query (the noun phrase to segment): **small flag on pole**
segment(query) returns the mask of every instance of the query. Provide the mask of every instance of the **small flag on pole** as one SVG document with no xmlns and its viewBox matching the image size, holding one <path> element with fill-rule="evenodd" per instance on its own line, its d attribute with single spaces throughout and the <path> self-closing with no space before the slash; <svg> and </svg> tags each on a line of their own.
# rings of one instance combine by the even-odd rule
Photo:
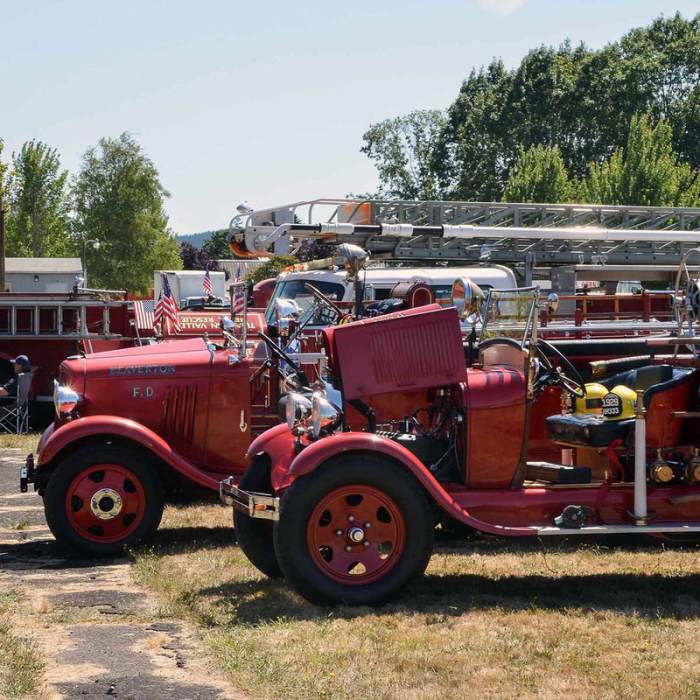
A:
<svg viewBox="0 0 700 700">
<path fill-rule="evenodd" d="M 162 274 L 162 289 L 155 307 L 154 316 L 154 325 L 160 324 L 163 335 L 168 335 L 180 332 L 180 328 L 178 316 L 179 307 L 174 297 L 166 274 Z"/>
<path fill-rule="evenodd" d="M 232 304 L 232 312 L 234 315 L 238 314 L 242 314 L 245 312 L 246 302 L 246 287 L 241 278 L 241 269 L 239 264 L 236 271 L 236 276 L 232 291 L 233 295 Z"/>
<path fill-rule="evenodd" d="M 208 267 L 203 280 L 203 291 L 205 295 L 210 296 L 213 294 L 213 290 L 211 278 L 210 273 Z"/>
</svg>

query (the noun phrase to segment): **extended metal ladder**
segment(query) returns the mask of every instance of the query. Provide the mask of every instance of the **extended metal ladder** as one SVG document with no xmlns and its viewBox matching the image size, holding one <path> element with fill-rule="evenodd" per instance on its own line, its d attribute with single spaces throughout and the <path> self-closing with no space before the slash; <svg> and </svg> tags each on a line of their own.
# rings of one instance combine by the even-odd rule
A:
<svg viewBox="0 0 700 700">
<path fill-rule="evenodd" d="M 700 208 L 654 207 L 571 204 L 487 203 L 483 202 L 316 199 L 255 211 L 247 211 L 232 220 L 230 229 L 234 240 L 238 241 L 248 250 L 285 252 L 304 239 L 316 239 L 326 242 L 359 244 L 374 256 L 405 260 L 434 260 L 457 261 L 463 264 L 488 261 L 531 269 L 535 266 L 592 265 L 677 265 L 688 250 L 700 245 Z"/>
</svg>

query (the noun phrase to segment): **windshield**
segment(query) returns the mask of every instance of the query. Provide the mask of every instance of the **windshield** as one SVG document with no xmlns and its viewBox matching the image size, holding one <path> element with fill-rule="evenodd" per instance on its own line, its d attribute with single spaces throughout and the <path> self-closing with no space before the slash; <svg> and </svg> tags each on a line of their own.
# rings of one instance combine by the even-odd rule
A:
<svg viewBox="0 0 700 700">
<path fill-rule="evenodd" d="M 481 340 L 497 337 L 509 337 L 517 340 L 524 346 L 532 334 L 534 326 L 537 305 L 538 291 L 536 287 L 508 290 L 490 290 L 483 305 L 482 318 Z"/>
<path fill-rule="evenodd" d="M 302 316 L 306 316 L 310 308 L 314 306 L 315 298 L 311 292 L 305 287 L 307 281 L 332 301 L 342 301 L 345 291 L 343 284 L 313 279 L 294 279 L 278 282 L 274 290 L 266 311 L 266 318 L 269 325 L 274 321 L 274 303 L 278 298 L 293 299 L 300 306 Z M 321 321 L 317 324 L 312 320 L 310 325 L 327 325 Z"/>
</svg>

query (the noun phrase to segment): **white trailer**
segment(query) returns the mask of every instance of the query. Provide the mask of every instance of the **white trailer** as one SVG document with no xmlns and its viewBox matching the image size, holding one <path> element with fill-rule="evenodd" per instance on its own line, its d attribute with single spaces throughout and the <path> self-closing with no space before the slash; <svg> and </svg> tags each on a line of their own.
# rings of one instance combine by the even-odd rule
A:
<svg viewBox="0 0 700 700">
<path fill-rule="evenodd" d="M 180 308 L 186 308 L 188 298 L 199 298 L 206 296 L 203 289 L 205 271 L 199 270 L 181 270 L 177 271 L 154 271 L 154 299 L 157 300 L 162 290 L 162 275 L 166 275 L 173 294 Z M 224 272 L 216 271 L 209 271 L 212 285 L 212 295 L 221 299 L 226 300 L 226 281 Z"/>
</svg>

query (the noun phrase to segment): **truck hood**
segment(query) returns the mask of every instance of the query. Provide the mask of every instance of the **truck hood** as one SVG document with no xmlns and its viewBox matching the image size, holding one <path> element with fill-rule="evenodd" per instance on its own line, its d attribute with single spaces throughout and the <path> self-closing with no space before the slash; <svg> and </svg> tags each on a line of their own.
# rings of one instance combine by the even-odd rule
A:
<svg viewBox="0 0 700 700">
<path fill-rule="evenodd" d="M 72 388 L 81 395 L 85 394 L 88 377 L 163 376 L 173 372 L 175 365 L 186 372 L 196 367 L 208 371 L 211 356 L 202 337 L 189 339 L 167 341 L 147 346 L 131 347 L 89 354 L 83 357 L 71 357 L 62 362 L 59 371 L 59 382 Z"/>
<path fill-rule="evenodd" d="M 156 355 L 169 355 L 176 353 L 206 350 L 206 344 L 201 336 L 197 338 L 167 341 L 145 346 L 129 347 L 116 350 L 87 354 L 84 359 L 89 363 L 96 361 L 111 361 L 120 362 L 129 358 L 142 359 L 152 361 Z"/>
</svg>

